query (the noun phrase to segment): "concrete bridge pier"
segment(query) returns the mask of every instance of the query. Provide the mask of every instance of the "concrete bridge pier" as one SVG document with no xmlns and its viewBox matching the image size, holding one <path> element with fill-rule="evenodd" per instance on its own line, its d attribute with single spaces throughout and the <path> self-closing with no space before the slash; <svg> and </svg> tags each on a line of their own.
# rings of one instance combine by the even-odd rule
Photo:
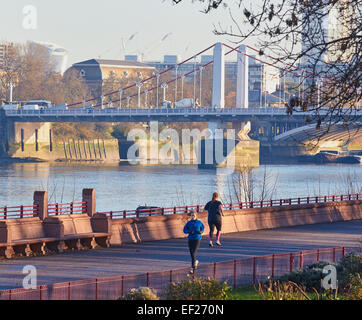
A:
<svg viewBox="0 0 362 320">
<path fill-rule="evenodd" d="M 6 119 L 5 112 L 4 110 L 0 109 L 0 157 L 3 157 L 7 155 L 8 148 L 7 129 L 7 123 Z"/>
<path fill-rule="evenodd" d="M 259 141 L 251 139 L 248 135 L 251 129 L 251 122 L 249 121 L 244 122 L 236 121 L 232 123 L 232 127 L 235 131 L 236 139 L 237 143 L 236 144 L 232 155 L 235 159 L 235 167 L 238 171 L 244 167 L 259 167 Z"/>
<path fill-rule="evenodd" d="M 250 121 L 242 122 L 232 122 L 232 129 L 227 129 L 226 123 L 220 122 L 209 122 L 210 135 L 205 139 L 200 141 L 198 151 L 198 164 L 199 168 L 205 168 L 226 167 L 232 170 L 240 170 L 244 167 L 255 167 L 259 166 L 259 141 L 251 140 L 248 135 L 251 126 Z"/>
</svg>

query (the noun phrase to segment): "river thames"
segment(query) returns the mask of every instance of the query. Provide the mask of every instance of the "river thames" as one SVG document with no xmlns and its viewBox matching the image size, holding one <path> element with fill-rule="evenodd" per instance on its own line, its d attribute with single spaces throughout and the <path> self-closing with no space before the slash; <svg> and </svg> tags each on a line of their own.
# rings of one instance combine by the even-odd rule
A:
<svg viewBox="0 0 362 320">
<path fill-rule="evenodd" d="M 39 163 L 13 163 L 0 166 L 0 206 L 32 205 L 33 192 L 39 190 L 49 191 L 49 203 L 76 202 L 81 201 L 82 188 L 96 188 L 97 211 L 133 210 L 140 205 L 148 205 L 164 207 L 179 206 L 197 204 L 204 204 L 210 199 L 212 192 L 218 191 L 223 202 L 236 202 L 238 194 L 248 192 L 256 200 L 260 199 L 264 185 L 264 200 L 310 196 L 356 193 L 362 193 L 362 166 L 358 165 L 266 165 L 252 170 L 252 174 L 241 176 L 224 168 L 220 168 L 213 170 L 201 170 L 194 166 L 154 166 L 110 165 L 101 164 L 86 165 L 43 162 Z"/>
</svg>

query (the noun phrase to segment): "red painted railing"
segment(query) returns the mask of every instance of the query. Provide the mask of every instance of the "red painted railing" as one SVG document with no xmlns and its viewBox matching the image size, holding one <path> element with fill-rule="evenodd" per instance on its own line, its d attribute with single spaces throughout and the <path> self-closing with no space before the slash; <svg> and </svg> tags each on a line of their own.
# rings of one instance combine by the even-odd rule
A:
<svg viewBox="0 0 362 320">
<path fill-rule="evenodd" d="M 72 202 L 70 203 L 64 203 L 48 204 L 48 214 L 49 216 L 53 216 L 69 214 L 76 214 L 85 213 L 86 209 L 86 202 Z"/>
<path fill-rule="evenodd" d="M 8 206 L 0 207 L 0 219 L 22 218 L 29 217 L 38 216 L 38 210 L 37 212 L 38 205 L 28 205 L 26 206 Z M 48 204 L 48 216 L 71 214 L 78 214 L 86 212 L 86 202 L 72 202 L 70 203 L 62 203 Z"/>
<path fill-rule="evenodd" d="M 224 210 L 233 210 L 257 208 L 273 207 L 295 205 L 322 203 L 347 201 L 362 200 L 362 194 L 349 194 L 347 195 L 340 195 L 324 196 L 308 197 L 290 198 L 274 200 L 255 201 L 249 202 L 225 203 L 223 205 Z M 141 217 L 159 215 L 184 214 L 192 210 L 196 210 L 198 213 L 204 211 L 204 205 L 191 205 L 187 206 L 179 206 L 159 208 L 160 207 L 130 210 L 121 210 L 102 212 L 97 212 L 106 214 L 113 219 Z M 56 215 L 71 214 L 78 214 L 86 212 L 86 202 L 72 202 L 68 203 L 62 203 L 48 204 L 48 215 L 52 216 Z M 0 219 L 17 218 L 29 217 L 37 215 L 37 205 L 29 205 L 25 206 L 8 206 L 0 207 Z"/>
<path fill-rule="evenodd" d="M 296 205 L 310 204 L 334 202 L 362 200 L 362 194 L 349 194 L 347 195 L 317 196 L 311 197 L 288 198 L 284 199 L 272 200 L 256 201 L 248 202 L 226 203 L 223 204 L 223 210 L 235 210 L 257 208 L 274 207 Z M 112 219 L 127 218 L 141 217 L 158 215 L 185 214 L 191 210 L 195 210 L 198 212 L 204 211 L 204 205 L 190 205 L 188 206 L 179 206 L 160 208 L 151 208 L 131 210 L 123 210 L 102 212 L 98 212 L 106 214 Z"/>
<path fill-rule="evenodd" d="M 150 272 L 142 274 L 130 275 L 125 275 L 103 278 L 90 279 L 43 285 L 38 286 L 34 289 L 26 289 L 20 288 L 4 290 L 0 291 L 0 300 L 114 300 L 124 295 L 132 288 L 137 288 L 143 286 L 150 287 L 160 293 L 170 282 L 179 282 L 188 279 L 189 268 L 183 268 L 164 271 Z M 196 272 L 196 276 L 200 278 L 209 278 L 221 281 L 227 281 L 228 285 L 234 287 L 260 282 L 267 281 L 270 277 L 277 278 L 292 271 L 320 261 L 337 262 L 350 253 L 361 254 L 361 248 L 352 248 L 338 247 L 336 248 L 325 248 L 295 252 L 265 255 L 219 262 L 200 264 Z"/>
<path fill-rule="evenodd" d="M 28 205 L 26 206 L 8 206 L 0 207 L 0 219 L 17 218 L 19 218 L 32 217 L 37 215 L 37 205 Z"/>
</svg>

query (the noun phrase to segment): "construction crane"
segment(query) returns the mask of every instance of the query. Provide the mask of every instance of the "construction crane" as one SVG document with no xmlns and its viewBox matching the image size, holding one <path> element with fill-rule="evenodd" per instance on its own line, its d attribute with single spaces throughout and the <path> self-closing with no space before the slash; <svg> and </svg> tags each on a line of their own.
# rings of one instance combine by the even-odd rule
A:
<svg viewBox="0 0 362 320">
<path fill-rule="evenodd" d="M 126 53 L 126 49 L 130 41 L 132 41 L 138 33 L 139 32 L 136 32 L 130 36 L 126 42 L 126 44 L 123 39 L 122 37 L 122 47 L 123 52 L 124 56 Z"/>
<path fill-rule="evenodd" d="M 142 59 L 142 61 L 144 60 L 144 56 L 147 54 L 148 54 L 154 50 L 164 42 L 172 33 L 170 32 L 166 34 L 161 38 L 161 39 L 149 45 L 139 53 L 141 55 Z"/>
<path fill-rule="evenodd" d="M 112 46 L 100 54 L 99 53 L 98 58 L 100 58 L 104 56 L 106 54 L 110 52 L 120 45 L 121 44 L 121 51 L 120 54 L 124 53 L 125 55 L 127 46 L 131 40 L 133 40 L 138 33 L 139 32 L 135 32 L 128 38 L 126 42 L 124 40 L 122 36 L 121 41 L 121 43 L 118 40 L 113 46 Z"/>
</svg>

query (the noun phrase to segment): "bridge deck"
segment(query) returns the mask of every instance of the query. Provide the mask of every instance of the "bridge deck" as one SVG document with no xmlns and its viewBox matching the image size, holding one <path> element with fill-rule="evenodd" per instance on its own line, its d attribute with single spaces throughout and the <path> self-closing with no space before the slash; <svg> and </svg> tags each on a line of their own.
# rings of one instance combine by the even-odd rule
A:
<svg viewBox="0 0 362 320">
<path fill-rule="evenodd" d="M 148 121 L 152 120 L 184 122 L 191 121 L 201 121 L 199 122 L 214 120 L 232 121 L 239 120 L 248 120 L 252 117 L 263 119 L 277 118 L 281 120 L 288 119 L 294 121 L 305 121 L 305 116 L 309 113 L 290 115 L 286 114 L 286 109 L 273 107 L 267 108 L 232 108 L 216 109 L 204 107 L 198 108 L 179 108 L 157 109 L 120 109 L 116 108 L 94 109 L 84 109 L 80 108 L 76 109 L 60 110 L 44 109 L 46 110 L 10 110 L 6 111 L 6 117 L 14 121 L 22 122 L 27 121 L 39 122 L 94 121 L 114 122 L 115 121 Z"/>
</svg>

